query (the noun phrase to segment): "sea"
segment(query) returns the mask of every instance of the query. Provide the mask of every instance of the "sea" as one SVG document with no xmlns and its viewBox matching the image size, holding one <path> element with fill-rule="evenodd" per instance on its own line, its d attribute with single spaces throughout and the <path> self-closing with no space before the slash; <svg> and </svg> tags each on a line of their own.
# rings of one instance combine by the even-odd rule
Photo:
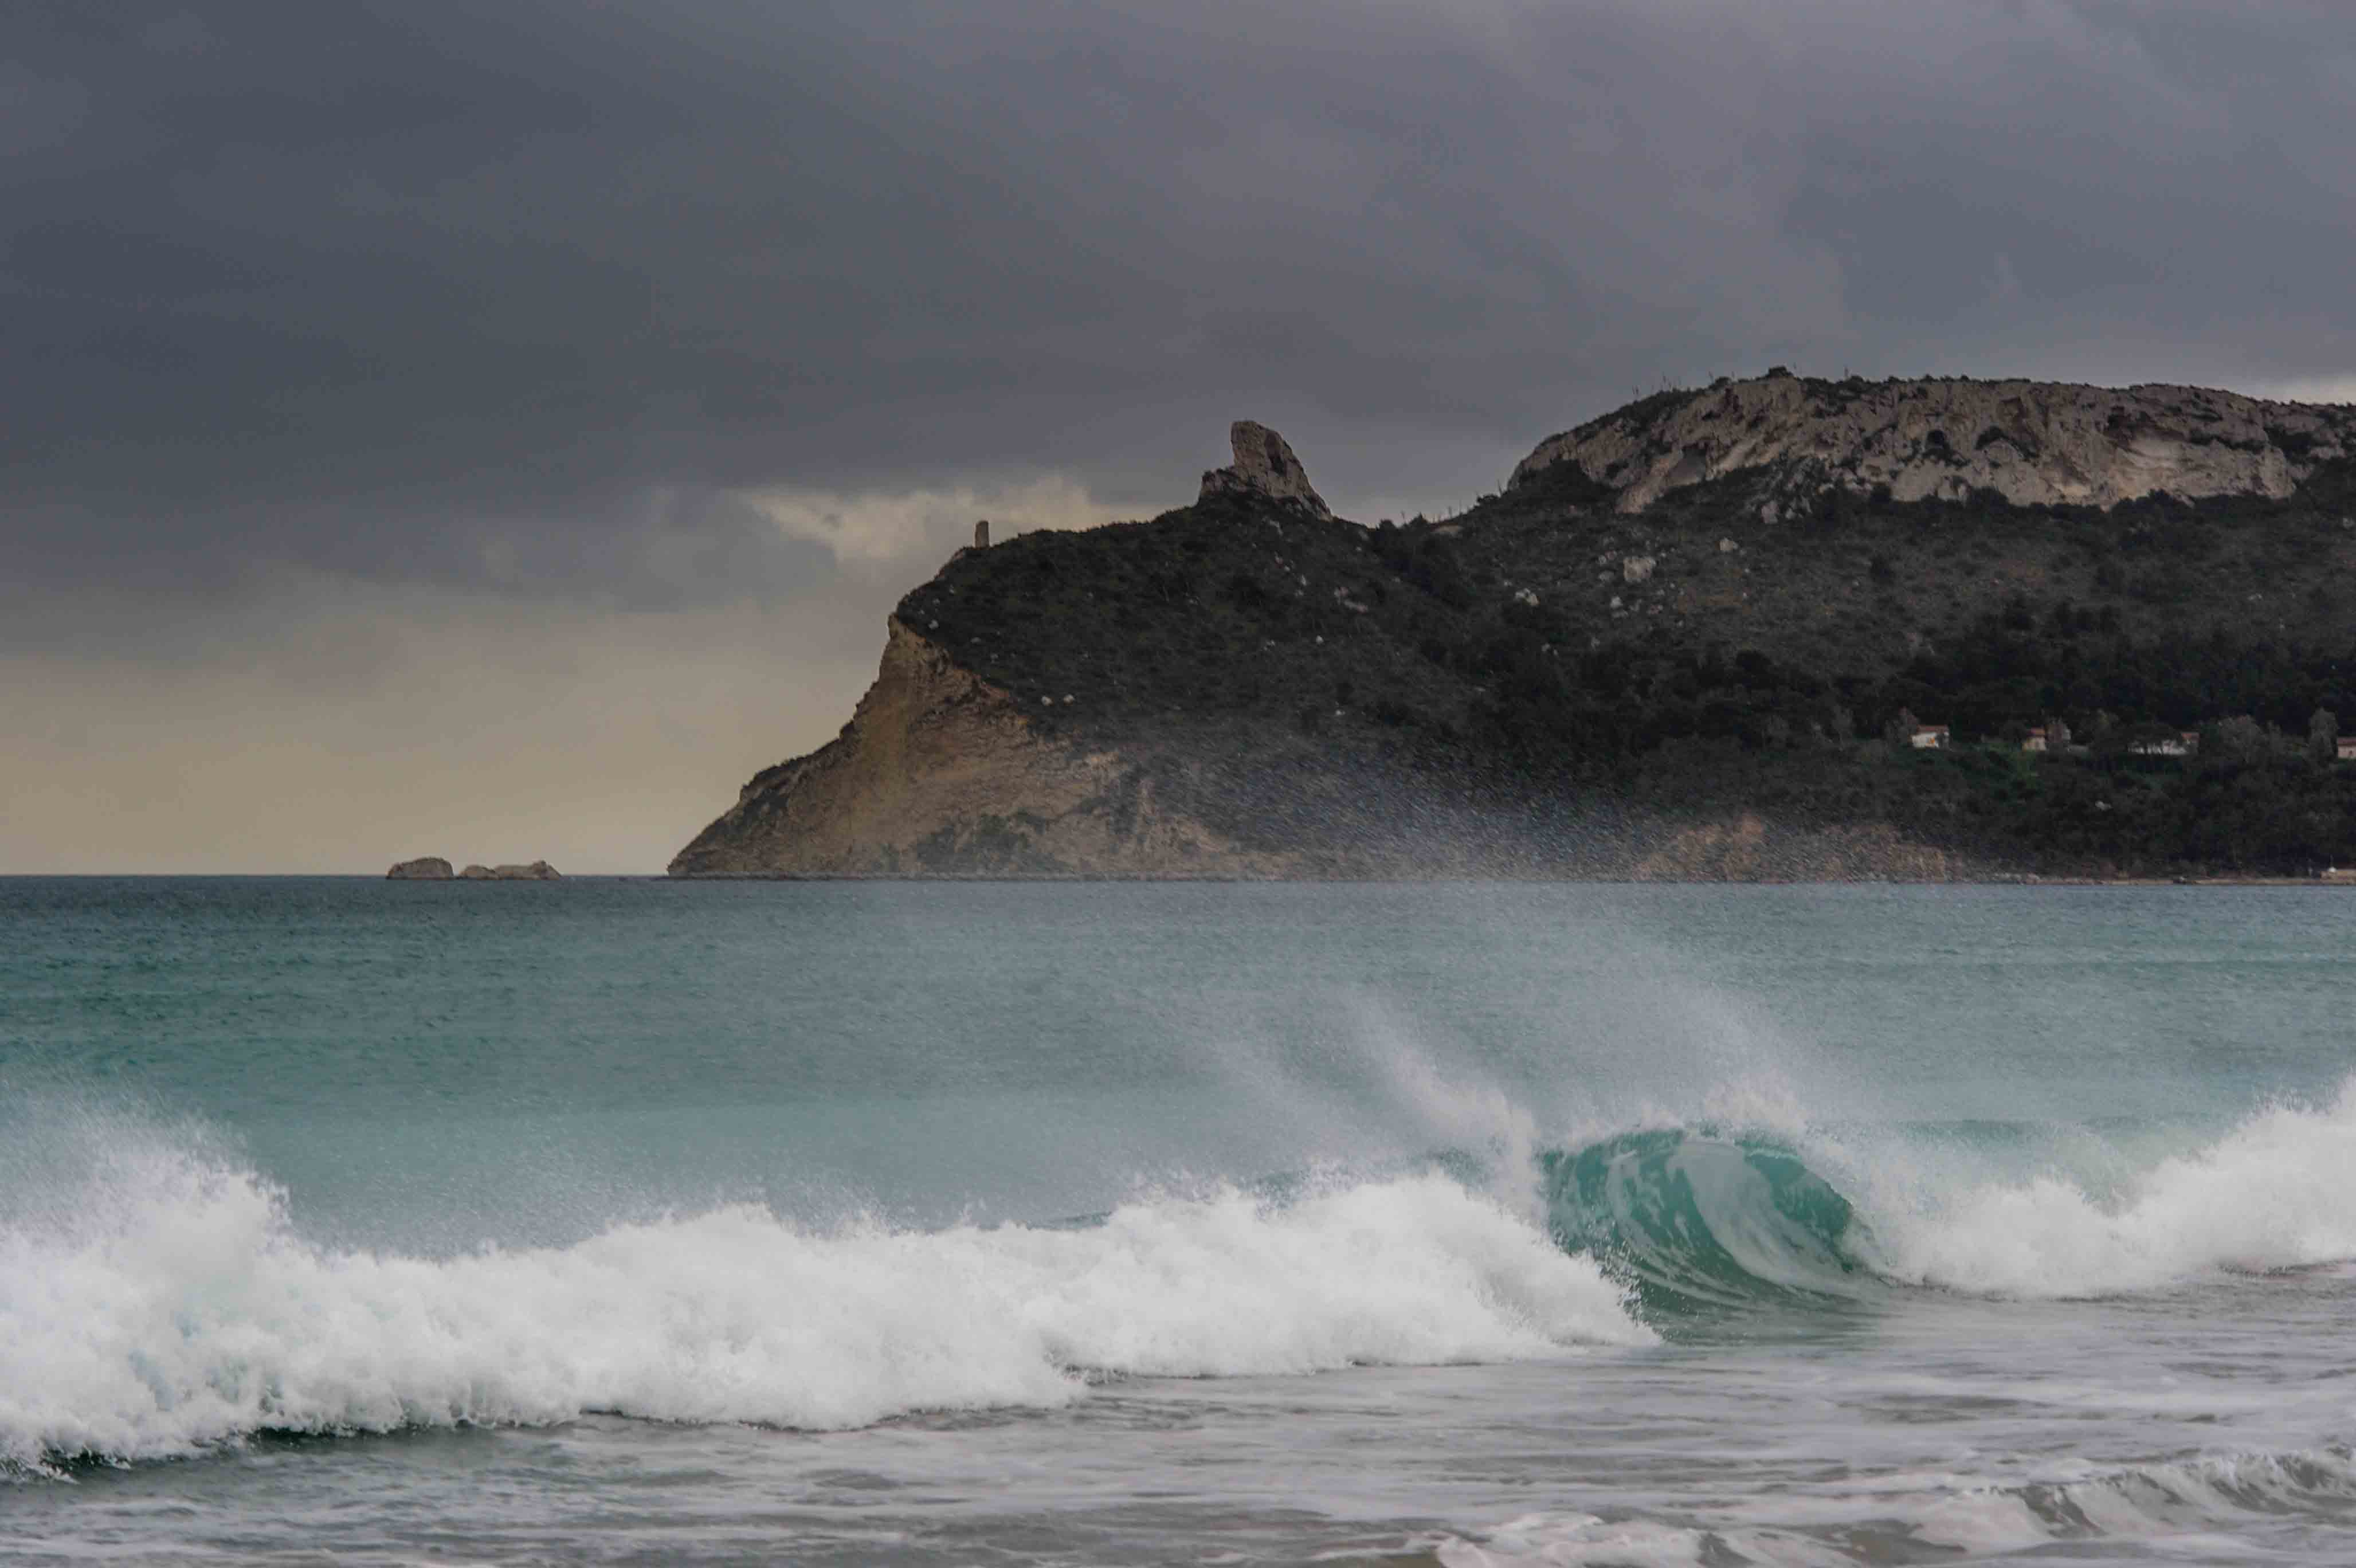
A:
<svg viewBox="0 0 2356 1568">
<path fill-rule="evenodd" d="M 2344 1564 L 2356 1558 L 2356 894 L 2327 887 L 1656 886 L 1528 884 L 401 883 L 359 878 L 0 879 L 0 1563 L 1812 1565 L 2010 1562 Z"/>
</svg>

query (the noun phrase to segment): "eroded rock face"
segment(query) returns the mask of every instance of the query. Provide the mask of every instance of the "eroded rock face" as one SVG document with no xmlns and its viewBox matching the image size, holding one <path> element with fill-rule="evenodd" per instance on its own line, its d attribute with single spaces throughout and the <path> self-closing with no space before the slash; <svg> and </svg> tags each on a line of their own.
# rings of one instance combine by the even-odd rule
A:
<svg viewBox="0 0 2356 1568">
<path fill-rule="evenodd" d="M 452 880 L 454 874 L 451 861 L 436 856 L 424 856 L 394 864 L 387 873 L 387 879 L 402 880 Z"/>
<path fill-rule="evenodd" d="M 1232 467 L 1207 471 L 1203 477 L 1200 498 L 1205 499 L 1224 494 L 1240 494 L 1300 506 L 1320 518 L 1331 518 L 1331 510 L 1312 486 L 1297 456 L 1278 432 L 1251 421 L 1237 421 L 1231 427 Z"/>
<path fill-rule="evenodd" d="M 561 880 L 560 874 L 546 860 L 539 860 L 527 865 L 511 863 L 490 866 L 472 863 L 457 874 L 458 879 L 476 880 Z"/>
<path fill-rule="evenodd" d="M 1589 478 L 1617 489 L 1619 511 L 1638 511 L 1670 489 L 1747 469 L 1784 468 L 1804 487 L 1835 483 L 1863 493 L 1886 484 L 1893 499 L 1960 499 L 1986 487 L 2016 504 L 2112 505 L 2163 490 L 2186 499 L 2224 494 L 2286 497 L 2316 466 L 2356 449 L 2356 409 L 2269 402 L 2213 390 L 2154 384 L 2118 389 L 2019 381 L 1813 381 L 1784 374 L 1719 385 L 1665 406 L 1653 399 L 1540 444 L 1515 470 L 1512 484 L 1520 486 L 1558 463 L 1574 462 Z"/>
<path fill-rule="evenodd" d="M 1173 751 L 1215 765 L 1237 736 L 1172 735 L 1161 756 L 1085 747 L 1039 731 L 1012 695 L 969 672 L 920 633 L 894 619 L 878 678 L 841 735 L 824 748 L 757 774 L 734 805 L 670 863 L 673 877 L 842 877 L 909 876 L 1237 878 L 1586 875 L 1660 880 L 1947 878 L 1965 869 L 1950 858 L 1909 843 L 1888 828 L 1815 832 L 1758 822 L 1547 836 L 1558 810 L 1537 818 L 1492 802 L 1468 809 L 1424 797 L 1411 781 L 1396 799 L 1370 770 L 1288 774 L 1289 807 L 1307 828 L 1286 848 L 1249 847 L 1200 819 L 1187 803 L 1203 790 L 1236 786 L 1171 763 Z"/>
<path fill-rule="evenodd" d="M 1119 753 L 1090 750 L 1039 734 L 1012 695 L 965 670 L 922 634 L 894 618 L 879 673 L 841 736 L 816 752 L 765 770 L 744 787 L 736 804 L 697 836 L 669 865 L 673 876 L 1104 875 L 1165 877 L 1282 875 L 1293 857 L 1253 854 L 1164 803 L 1155 784 Z"/>
</svg>

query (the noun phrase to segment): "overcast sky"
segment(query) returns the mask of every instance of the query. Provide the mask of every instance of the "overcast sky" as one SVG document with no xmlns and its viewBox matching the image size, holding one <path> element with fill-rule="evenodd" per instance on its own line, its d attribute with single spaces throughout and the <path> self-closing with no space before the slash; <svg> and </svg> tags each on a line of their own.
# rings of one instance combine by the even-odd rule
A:
<svg viewBox="0 0 2356 1568">
<path fill-rule="evenodd" d="M 1237 416 L 1278 425 L 1336 508 L 1364 520 L 1464 503 L 1544 436 L 1658 386 L 1764 369 L 2193 381 L 2280 393 L 2356 398 L 2356 8 L 2339 0 L 2110 4 L 2032 0 L 1512 0 L 916 4 L 798 0 L 19 1 L 0 23 L 0 871 L 379 870 L 399 856 L 553 860 L 562 870 L 654 872 L 761 767 L 829 739 L 872 674 L 886 611 L 987 514 L 1004 531 L 1146 515 L 1189 499 Z"/>
</svg>

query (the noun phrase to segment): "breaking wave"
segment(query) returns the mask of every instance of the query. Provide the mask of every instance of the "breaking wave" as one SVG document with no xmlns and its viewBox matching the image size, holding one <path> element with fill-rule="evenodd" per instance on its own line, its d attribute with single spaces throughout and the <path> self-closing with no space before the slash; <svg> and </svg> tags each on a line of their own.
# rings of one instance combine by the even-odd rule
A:
<svg viewBox="0 0 2356 1568">
<path fill-rule="evenodd" d="M 37 1217 L 0 1231 L 0 1461 L 37 1471 L 76 1458 L 143 1459 L 180 1455 L 257 1432 L 353 1433 L 462 1423 L 540 1423 L 600 1411 L 658 1420 L 844 1429 L 912 1412 L 1063 1405 L 1101 1376 L 1301 1373 L 1359 1363 L 1423 1364 L 1560 1357 L 1571 1347 L 1649 1343 L 1615 1283 L 1489 1197 L 1438 1173 L 1313 1187 L 1282 1202 L 1229 1188 L 1138 1200 L 1078 1227 L 803 1228 L 754 1205 L 612 1229 L 573 1246 L 427 1258 L 320 1248 L 296 1233 L 284 1193 L 248 1169 L 166 1138 L 113 1149 Z"/>
<path fill-rule="evenodd" d="M 1753 1305 L 1762 1298 L 1792 1299 L 1851 1294 L 1872 1278 L 1854 1256 L 1864 1233 L 1851 1203 L 1783 1144 L 1765 1138 L 1730 1138 L 1676 1129 L 1657 1129 L 1618 1135 L 1567 1154 L 1548 1153 L 1542 1160 L 1551 1228 L 1568 1250 L 1594 1256 L 1633 1286 L 1650 1311 Z"/>
<path fill-rule="evenodd" d="M 1905 1141 L 1734 1133 L 1703 1126 L 1631 1132 L 1542 1157 L 1549 1225 L 1568 1250 L 1595 1257 L 1638 1293 L 1646 1315 L 1783 1302 L 1869 1299 L 1893 1287 L 1929 1287 L 2004 1298 L 2090 1297 L 2150 1291 L 2215 1272 L 2268 1273 L 2356 1259 L 2356 1079 L 2323 1106 L 2271 1105 L 2214 1142 L 2155 1162 L 2105 1187 L 2058 1168 L 1957 1179 Z"/>
<path fill-rule="evenodd" d="M 1921 1211 L 1902 1210 L 1886 1221 L 1877 1213 L 1873 1237 L 1860 1242 L 1860 1254 L 1871 1266 L 1900 1281 L 2000 1295 L 2079 1297 L 2147 1291 L 2214 1272 L 2268 1273 L 2356 1259 L 2356 1079 L 2350 1079 L 2326 1106 L 2269 1106 L 2207 1146 L 2160 1160 L 2104 1194 L 2059 1171 L 1975 1185 L 1950 1195 L 1933 1193 Z"/>
<path fill-rule="evenodd" d="M 0 1228 L 0 1466 L 36 1471 L 72 1460 L 167 1458 L 260 1432 L 353 1433 L 466 1423 L 541 1423 L 595 1411 L 656 1420 L 847 1429 L 916 1412 L 1062 1406 L 1104 1377 L 1296 1374 L 1352 1365 L 1515 1361 L 1653 1342 L 1698 1314 L 1875 1304 L 1922 1287 L 1999 1298 L 2095 1296 L 2164 1288 L 2209 1273 L 2290 1270 L 2356 1258 L 2356 1079 L 2326 1104 L 2269 1106 L 2222 1136 L 2099 1186 L 2053 1167 L 1963 1177 L 1903 1138 L 1672 1125 L 1622 1132 L 1553 1151 L 1500 1144 L 1492 1162 L 1441 1156 L 1417 1169 L 1146 1195 L 1084 1223 L 907 1229 L 871 1220 L 816 1228 L 750 1204 L 610 1227 L 574 1244 L 431 1257 L 325 1246 L 300 1233 L 284 1190 L 197 1137 L 91 1123 L 72 1157 L 10 1172 L 14 1206 Z"/>
</svg>

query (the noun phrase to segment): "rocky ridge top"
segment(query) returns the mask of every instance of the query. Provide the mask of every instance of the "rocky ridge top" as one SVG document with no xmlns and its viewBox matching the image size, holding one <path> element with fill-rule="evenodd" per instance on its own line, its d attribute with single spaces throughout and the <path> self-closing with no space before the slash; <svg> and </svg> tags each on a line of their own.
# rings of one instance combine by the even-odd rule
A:
<svg viewBox="0 0 2356 1568">
<path fill-rule="evenodd" d="M 1524 487 L 1564 462 L 1617 492 L 1616 510 L 1638 512 L 1671 490 L 1746 470 L 1772 470 L 1794 495 L 1836 486 L 1904 501 L 1958 500 L 1992 489 L 2012 505 L 2089 505 L 2103 508 L 2165 491 L 2186 500 L 2231 494 L 2285 499 L 2319 465 L 2356 451 L 2356 408 L 2271 402 L 2211 389 L 2156 384 L 2117 389 L 2015 380 L 1821 381 L 1779 372 L 1690 392 L 1663 392 L 1541 443 L 1515 470 L 1509 489 Z"/>
</svg>

